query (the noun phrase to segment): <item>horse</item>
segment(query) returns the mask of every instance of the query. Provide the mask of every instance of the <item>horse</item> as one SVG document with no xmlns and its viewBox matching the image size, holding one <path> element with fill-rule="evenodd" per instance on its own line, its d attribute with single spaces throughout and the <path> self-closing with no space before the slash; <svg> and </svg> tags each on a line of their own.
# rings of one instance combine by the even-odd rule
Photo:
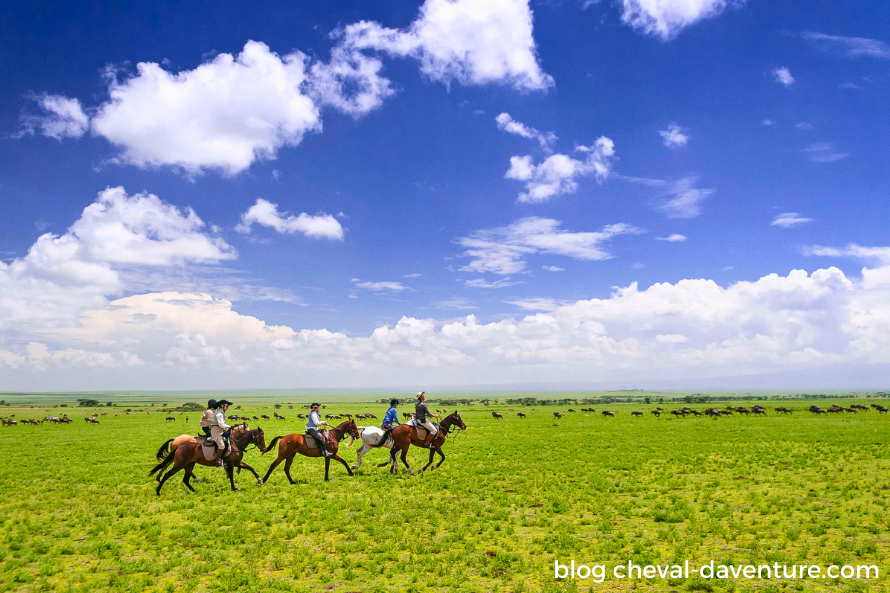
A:
<svg viewBox="0 0 890 593">
<path fill-rule="evenodd" d="M 392 448 L 389 461 L 376 465 L 381 467 L 391 465 L 390 473 L 398 474 L 398 464 L 396 456 L 401 451 L 400 459 L 412 476 L 414 472 L 407 462 L 407 452 L 411 444 L 421 448 L 426 440 L 418 437 L 416 425 L 403 424 L 383 433 L 377 443 L 370 446 L 375 447 L 385 446 Z M 433 465 L 432 469 L 439 467 L 446 459 L 440 447 L 445 443 L 445 439 L 453 426 L 459 426 L 462 431 L 467 429 L 458 412 L 453 412 L 440 423 L 438 436 L 430 443 L 430 450 L 429 461 L 417 474 L 421 474 L 433 463 L 435 452 L 442 458 L 437 464 Z"/>
<path fill-rule="evenodd" d="M 190 485 L 190 479 L 193 475 L 193 469 L 196 463 L 207 466 L 216 466 L 218 459 L 208 460 L 204 457 L 201 444 L 195 442 L 184 442 L 170 453 L 157 465 L 150 471 L 149 476 L 153 475 L 169 465 L 172 459 L 173 468 L 160 479 L 155 492 L 159 496 L 163 484 L 173 475 L 179 471 L 185 469 L 183 481 L 192 493 L 196 490 Z M 235 467 L 247 469 L 252 472 L 261 485 L 262 481 L 254 469 L 242 461 L 244 452 L 250 444 L 254 444 L 264 453 L 266 449 L 263 432 L 261 428 L 249 430 L 246 424 L 236 426 L 232 429 L 230 438 L 233 446 L 223 458 L 223 463 L 233 491 L 241 491 L 234 485 L 234 471 Z"/>
<path fill-rule="evenodd" d="M 276 437 L 271 441 L 267 450 L 271 449 L 274 444 L 280 440 L 278 451 L 278 456 L 272 464 L 262 481 L 267 482 L 274 469 L 285 459 L 284 471 L 291 485 L 296 483 L 290 475 L 290 469 L 294 458 L 297 453 L 307 457 L 318 457 L 322 455 L 321 448 L 310 448 L 306 446 L 306 438 L 313 438 L 307 435 L 299 434 L 292 434 Z M 350 419 L 326 432 L 333 438 L 326 440 L 325 444 L 328 451 L 334 454 L 329 457 L 325 457 L 325 481 L 329 481 L 329 467 L 331 458 L 343 464 L 350 476 L 354 475 L 347 462 L 338 455 L 339 443 L 347 434 L 353 439 L 345 446 L 350 447 L 354 441 L 362 438 L 354 421 Z"/>
</svg>

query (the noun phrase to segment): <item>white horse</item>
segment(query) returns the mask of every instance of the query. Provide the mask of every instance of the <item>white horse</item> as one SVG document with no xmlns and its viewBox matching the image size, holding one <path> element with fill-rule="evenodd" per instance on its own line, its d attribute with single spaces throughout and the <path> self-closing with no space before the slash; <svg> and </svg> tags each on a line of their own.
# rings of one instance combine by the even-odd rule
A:
<svg viewBox="0 0 890 593">
<path fill-rule="evenodd" d="M 385 431 L 378 427 L 371 426 L 367 427 L 360 427 L 363 446 L 357 451 L 357 460 L 356 464 L 352 466 L 353 471 L 357 469 L 361 466 L 363 457 L 366 453 L 375 448 L 380 441 Z M 392 449 L 394 442 L 392 438 L 388 438 L 386 442 L 380 446 L 388 449 Z"/>
</svg>

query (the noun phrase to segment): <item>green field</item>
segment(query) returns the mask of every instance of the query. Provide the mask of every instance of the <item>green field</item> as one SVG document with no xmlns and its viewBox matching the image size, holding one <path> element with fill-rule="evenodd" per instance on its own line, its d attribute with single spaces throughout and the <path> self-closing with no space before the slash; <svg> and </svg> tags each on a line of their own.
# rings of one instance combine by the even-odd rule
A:
<svg viewBox="0 0 890 593">
<path fill-rule="evenodd" d="M 72 425 L 0 426 L 0 448 L 6 461 L 0 485 L 0 591 L 402 591 L 500 592 L 589 590 L 714 591 L 886 591 L 890 528 L 890 417 L 874 412 L 813 417 L 805 409 L 812 403 L 849 405 L 857 400 L 767 402 L 768 417 L 655 418 L 648 414 L 655 404 L 595 405 L 597 413 L 566 413 L 567 406 L 472 405 L 458 408 L 469 429 L 444 447 L 447 459 L 441 468 L 418 477 L 373 467 L 386 459 L 386 451 L 373 451 L 353 479 L 338 465 L 331 465 L 331 482 L 324 483 L 322 461 L 297 457 L 292 474 L 299 484 L 290 486 L 279 468 L 262 487 L 246 472 L 236 478 L 242 492 L 230 492 L 224 471 L 198 466 L 198 494 L 188 494 L 179 475 L 167 482 L 159 498 L 149 474 L 158 445 L 172 436 L 197 430 L 197 412 L 167 423 L 158 407 L 141 407 L 132 399 L 119 408 L 0 408 L 0 416 L 37 417 L 66 412 L 76 420 Z M 554 581 L 554 559 L 589 564 L 643 564 L 690 563 L 843 565 L 874 564 L 880 568 L 880 579 L 764 580 L 691 578 L 584 581 Z M 296 414 L 305 404 L 279 410 L 288 420 L 259 421 L 267 439 L 304 429 Z M 381 418 L 386 406 L 356 401 L 328 405 L 322 413 L 373 412 Z M 252 415 L 273 414 L 269 397 L 229 412 Z M 275 457 L 251 450 L 244 460 L 263 474 Z M 408 458 L 416 470 L 426 462 L 427 452 L 412 448 Z M 794 408 L 793 416 L 777 416 L 771 409 L 779 404 Z M 82 420 L 93 412 L 107 412 L 96 426 Z M 356 446 L 340 451 L 352 465 Z M 614 419 L 599 415 L 603 408 L 619 412 Z M 646 411 L 644 418 L 630 418 L 630 410 Z M 689 404 L 698 410 L 725 404 Z M 491 410 L 503 413 L 504 420 L 492 419 Z M 864 405 L 888 402 L 863 398 Z M 661 404 L 670 411 L 685 404 Z"/>
</svg>

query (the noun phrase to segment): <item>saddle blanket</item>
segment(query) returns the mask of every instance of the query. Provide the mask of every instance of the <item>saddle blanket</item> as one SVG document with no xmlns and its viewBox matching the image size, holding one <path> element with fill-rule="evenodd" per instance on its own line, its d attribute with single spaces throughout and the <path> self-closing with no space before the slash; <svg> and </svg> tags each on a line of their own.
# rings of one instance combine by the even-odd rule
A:
<svg viewBox="0 0 890 593">
<path fill-rule="evenodd" d="M 216 446 L 212 444 L 208 445 L 206 441 L 201 443 L 202 452 L 206 461 L 212 461 L 216 458 L 217 448 Z"/>
<path fill-rule="evenodd" d="M 303 433 L 304 441 L 306 448 L 311 449 L 316 449 L 320 448 L 318 443 L 316 439 L 311 435 L 307 433 Z M 320 431 L 326 441 L 327 439 L 327 431 Z"/>
<path fill-rule="evenodd" d="M 407 424 L 414 427 L 417 433 L 418 438 L 422 440 L 426 438 L 429 431 L 417 423 L 415 419 L 411 419 Z M 432 423 L 438 430 L 439 426 L 439 423 Z"/>
</svg>

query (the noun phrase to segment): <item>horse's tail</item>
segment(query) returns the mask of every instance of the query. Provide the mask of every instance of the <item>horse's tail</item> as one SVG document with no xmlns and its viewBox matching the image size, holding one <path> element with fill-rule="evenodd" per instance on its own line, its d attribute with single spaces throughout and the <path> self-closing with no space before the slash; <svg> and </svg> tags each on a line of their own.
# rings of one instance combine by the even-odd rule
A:
<svg viewBox="0 0 890 593">
<path fill-rule="evenodd" d="M 394 429 L 389 429 L 384 432 L 377 444 L 371 445 L 369 446 L 374 447 L 379 447 L 383 445 L 387 440 L 390 436 Z"/>
<path fill-rule="evenodd" d="M 176 452 L 171 452 L 166 455 L 163 460 L 150 471 L 149 476 L 153 475 L 167 465 L 172 459 Z"/>
<path fill-rule="evenodd" d="M 162 444 L 158 450 L 156 454 L 156 460 L 161 461 L 169 452 L 169 446 L 174 439 L 171 438 Z"/>
<path fill-rule="evenodd" d="M 261 452 L 261 455 L 263 455 L 268 451 L 270 451 L 273 447 L 282 437 L 283 436 L 277 436 L 267 445 L 266 449 Z"/>
</svg>

